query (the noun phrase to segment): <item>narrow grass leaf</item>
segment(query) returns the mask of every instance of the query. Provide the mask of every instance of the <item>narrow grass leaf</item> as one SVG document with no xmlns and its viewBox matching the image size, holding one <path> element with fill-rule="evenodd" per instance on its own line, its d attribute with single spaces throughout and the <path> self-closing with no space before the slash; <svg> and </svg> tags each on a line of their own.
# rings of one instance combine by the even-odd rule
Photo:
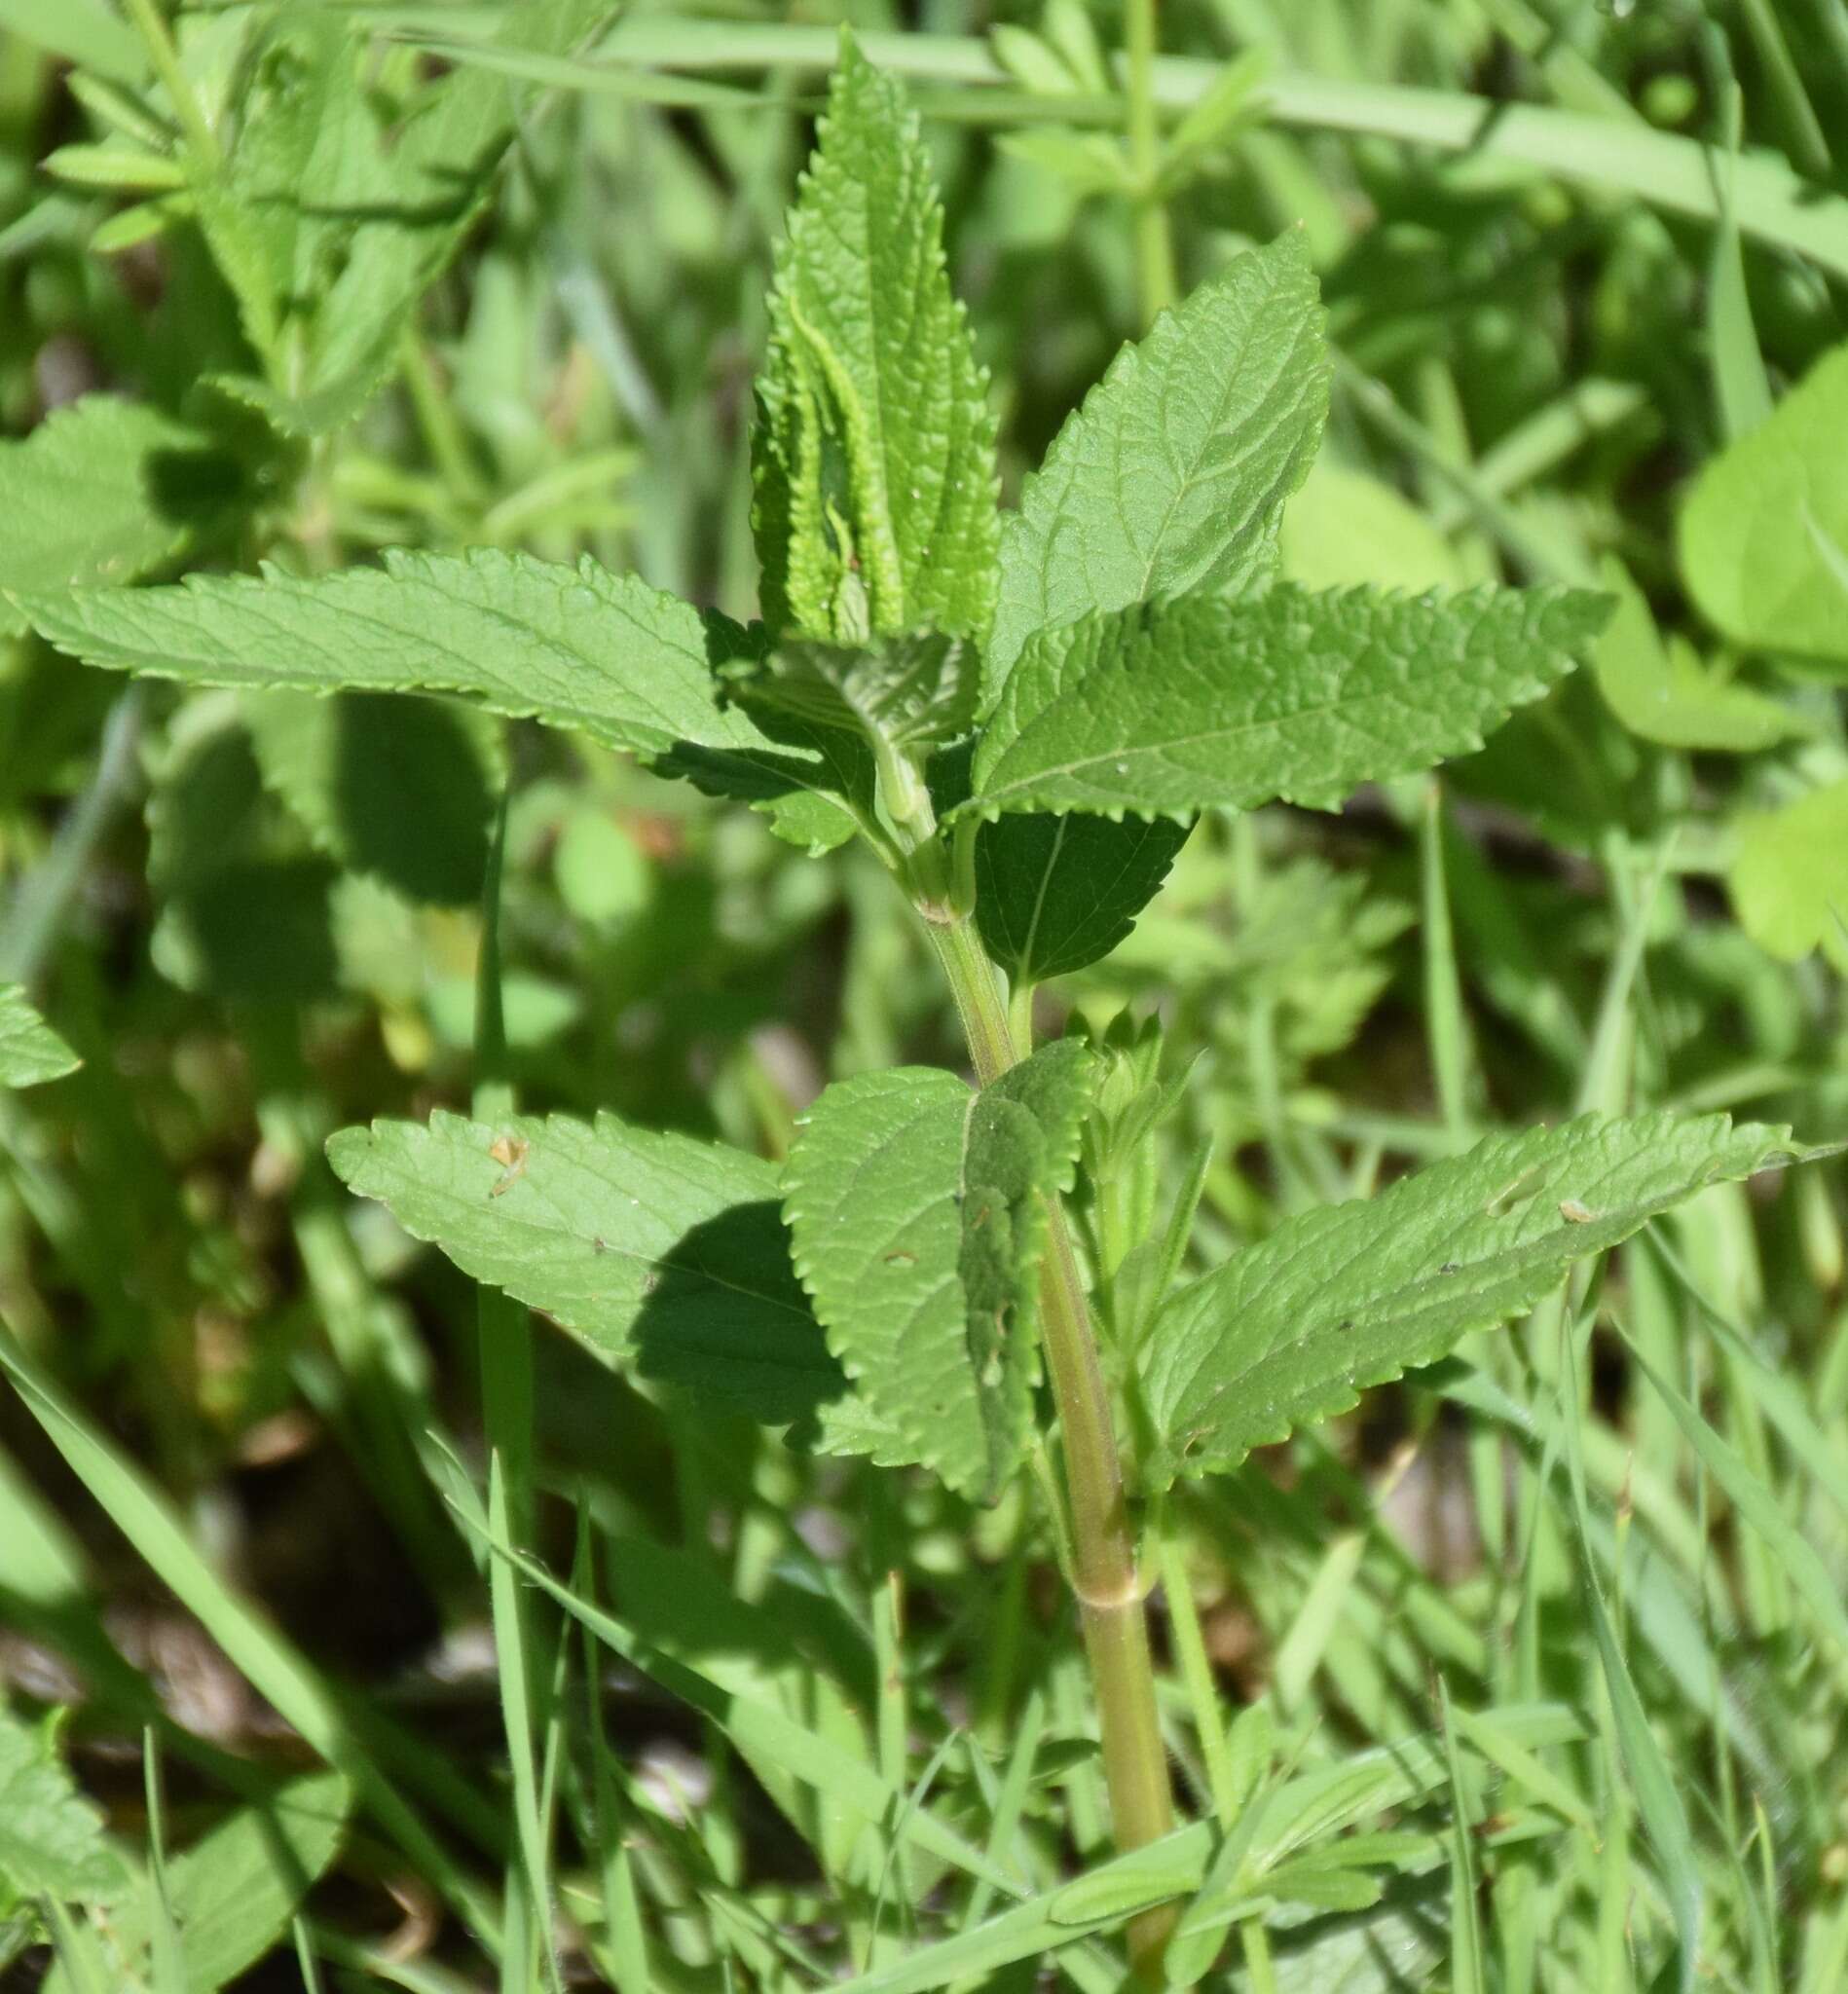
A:
<svg viewBox="0 0 1848 1994">
<path fill-rule="evenodd" d="M 384 1828 L 466 1922 L 477 1940 L 494 1950 L 499 1917 L 485 1896 L 438 1843 L 361 1743 L 329 1686 L 299 1652 L 213 1572 L 164 1497 L 142 1473 L 82 1418 L 10 1338 L 0 1334 L 0 1370 L 95 1501 L 177 1599 L 198 1618 L 236 1667 L 322 1757 L 351 1780 Z"/>
<path fill-rule="evenodd" d="M 689 1663 L 672 1658 L 611 1615 L 577 1598 L 537 1564 L 500 1541 L 490 1541 L 496 1556 L 511 1559 L 518 1569 L 608 1646 L 684 1704 L 710 1717 L 742 1753 L 759 1754 L 834 1805 L 849 1808 L 869 1825 L 884 1828 L 967 1873 L 984 1879 L 1011 1899 L 1020 1895 L 1016 1881 L 928 1810 L 906 1810 L 906 1795 L 886 1783 L 871 1766 L 827 1737 L 769 1705 L 722 1687 Z"/>
<path fill-rule="evenodd" d="M 1745 1386 L 1819 1489 L 1844 1518 L 1848 1518 L 1848 1463 L 1805 1399 L 1802 1381 L 1773 1367 L 1756 1348 L 1742 1327 L 1718 1309 L 1663 1234 L 1663 1228 L 1651 1226 L 1648 1240 L 1682 1289 L 1722 1340 Z"/>
<path fill-rule="evenodd" d="M 1014 1962 L 1052 1953 L 1090 1933 L 1114 1929 L 1127 1919 L 1128 1906 L 1181 1898 L 1201 1889 L 1212 1864 L 1216 1831 L 1211 1824 L 1197 1823 L 1028 1900 L 981 1925 L 921 1949 L 906 1958 L 844 1983 L 840 1994 L 923 1994 L 968 1976 L 993 1974 Z M 1334 1835 L 1354 1820 L 1438 1790 L 1448 1775 L 1442 1746 L 1426 1735 L 1363 1752 L 1344 1765 L 1300 1775 L 1274 1793 L 1254 1841 L 1253 1862 L 1269 1867 L 1311 1841 Z M 1497 1719 L 1530 1750 L 1575 1741 L 1585 1735 L 1578 1719 L 1558 1705 L 1501 1709 Z"/>
<path fill-rule="evenodd" d="M 1645 1358 L 1634 1340 L 1627 1338 L 1632 1356 L 1704 1465 L 1743 1518 L 1765 1541 L 1808 1608 L 1817 1629 L 1848 1658 L 1848 1608 L 1844 1607 L 1835 1579 L 1813 1545 L 1785 1513 L 1776 1496 L 1688 1401 Z"/>
</svg>

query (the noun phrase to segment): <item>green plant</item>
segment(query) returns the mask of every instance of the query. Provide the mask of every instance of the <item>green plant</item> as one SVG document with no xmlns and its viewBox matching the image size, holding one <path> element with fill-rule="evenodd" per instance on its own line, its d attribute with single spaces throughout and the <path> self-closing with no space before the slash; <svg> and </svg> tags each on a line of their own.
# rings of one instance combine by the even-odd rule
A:
<svg viewBox="0 0 1848 1994">
<path fill-rule="evenodd" d="M 520 1117 L 499 1082 L 498 977 L 488 950 L 476 1027 L 487 1069 L 473 1114 L 343 1130 L 327 1146 L 334 1171 L 485 1286 L 554 1318 L 610 1365 L 694 1404 L 785 1429 L 795 1449 L 925 1470 L 977 1505 L 1038 1488 L 1083 1626 L 1116 1846 L 1143 1864 L 1080 1880 L 1003 1942 L 1026 1958 L 1046 1925 L 1127 1932 L 1131 1968 L 1146 1984 L 1191 1984 L 1254 1900 L 1349 1908 L 1374 1902 L 1346 1858 L 1292 1866 L 1291 1811 L 1318 1800 L 1251 1771 L 1261 1747 L 1228 1737 L 1201 1651 L 1169 1495 L 1548 1300 L 1572 1271 L 1707 1187 L 1743 1180 L 1792 1155 L 1788 1130 L 1702 1116 L 1601 1114 L 1480 1143 L 1367 1200 L 1301 1213 L 1205 1273 L 1190 1273 L 1204 1160 L 1162 1209 L 1158 1151 L 1183 1088 L 1154 1029 L 1035 1042 L 1034 988 L 1108 954 L 1162 885 L 1196 817 L 1280 801 L 1321 809 L 1472 750 L 1598 643 L 1610 603 L 1581 588 L 1310 591 L 1276 576 L 1281 515 L 1317 451 L 1329 398 L 1320 307 L 1300 234 L 1236 257 L 1123 352 L 1060 433 L 1014 511 L 1000 511 L 988 388 L 947 279 L 927 151 L 897 88 L 846 42 L 777 269 L 752 460 L 762 622 L 746 626 L 604 568 L 498 552 L 387 554 L 383 567 L 140 587 L 13 588 L 9 599 L 45 639 L 91 665 L 214 687 L 319 693 L 437 693 L 575 732 L 765 814 L 778 837 L 817 855 L 861 840 L 919 920 L 954 1000 L 977 1082 L 905 1065 L 835 1082 L 801 1118 L 784 1162 L 605 1118 Z M 487 1503 L 455 1496 L 492 1549 L 521 1857 L 533 1902 L 549 1902 L 536 1736 L 544 1654 L 511 1577 L 517 1568 L 633 1659 L 633 1641 L 530 1562 L 531 1383 L 523 1318 L 483 1301 L 492 1461 Z M 222 390 L 290 436 L 330 427 L 377 384 L 401 316 L 344 318 L 334 297 L 291 327 L 276 273 L 238 285 L 267 378 Z M 881 1862 L 945 1861 L 994 1888 L 1007 1874 L 921 1805 L 893 1815 L 896 1784 L 831 1754 L 824 1724 L 794 1739 L 764 1723 L 739 1746 L 787 1810 L 805 1783 L 891 1839 Z M 1210 1858 L 1175 1823 L 1144 1604 L 1155 1573 L 1164 1579 L 1218 1818 Z M 1669 1884 L 1684 1986 L 1694 1968 L 1699 1916 L 1676 1870 L 1687 1827 L 1653 1759 L 1594 1581 L 1590 1595 L 1621 1747 Z M 1151 114 L 1128 134 L 1145 298 L 1168 287 Z M 298 1718 L 418 1846 L 390 1791 L 309 1684 Z M 316 795 L 314 710 L 299 708 L 267 754 L 274 786 Z M 231 276 L 244 268 L 208 202 L 200 215 Z M 1451 1755 L 1392 1776 L 1465 1787 Z M 157 535 L 128 564 L 153 567 L 187 542 Z M 462 900 L 493 858 L 430 893 Z M 492 751 L 458 748 L 479 794 Z M 414 298 L 425 266 L 387 274 Z M 1459 1901 L 1471 1860 L 1458 1813 Z M 1147 90 L 1147 9 L 1133 58 Z M 722 1724 L 724 1700 L 682 1683 Z M 499 129 L 474 105 L 471 143 Z"/>
</svg>

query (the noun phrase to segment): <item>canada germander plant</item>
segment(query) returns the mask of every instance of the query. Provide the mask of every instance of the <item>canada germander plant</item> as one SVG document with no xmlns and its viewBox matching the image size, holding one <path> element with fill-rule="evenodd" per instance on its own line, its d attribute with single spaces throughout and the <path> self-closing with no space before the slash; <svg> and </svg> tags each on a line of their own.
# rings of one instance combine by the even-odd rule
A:
<svg viewBox="0 0 1848 1994">
<path fill-rule="evenodd" d="M 499 1111 L 346 1130 L 329 1149 L 337 1172 L 483 1283 L 543 1312 L 635 1378 L 746 1410 L 803 1448 L 928 1473 L 979 1503 L 1035 1472 L 1084 1628 L 1116 1840 L 1127 1851 L 1160 1839 L 1175 1820 L 1145 1622 L 1158 1567 L 1181 1641 L 1199 1641 L 1179 1561 L 1160 1558 L 1163 1494 L 1179 1478 L 1213 1474 L 1542 1299 L 1569 1272 L 1707 1184 L 1749 1176 L 1787 1150 L 1787 1131 L 1706 1118 L 1595 1116 L 1485 1142 L 1363 1202 L 1312 1210 L 1201 1277 L 1183 1278 L 1201 1172 L 1158 1209 L 1151 1144 L 1175 1092 L 1155 1028 L 1035 1044 L 1034 988 L 1109 952 L 1157 889 L 1197 816 L 1282 800 L 1319 809 L 1463 752 L 1567 672 L 1604 624 L 1608 599 L 1571 588 L 1308 592 L 1275 579 L 1278 520 L 1319 444 L 1329 386 L 1316 288 L 1299 234 L 1236 257 L 1127 350 L 1065 425 L 1013 511 L 1000 509 L 988 386 L 945 273 L 942 214 L 922 139 L 899 89 L 844 42 L 817 149 L 779 255 L 754 447 L 762 621 L 745 626 L 602 569 L 498 553 L 388 555 L 382 568 L 26 596 L 20 607 L 47 639 L 92 665 L 215 685 L 440 692 L 578 732 L 768 815 L 779 835 L 816 854 L 863 838 L 914 909 L 954 998 L 975 1077 L 906 1066 L 830 1085 L 807 1111 L 786 1165 L 671 1132 Z M 1135 1973 L 1185 1984 L 1210 1964 L 1220 1929 L 1174 1938 L 1159 1873 L 1128 1929 Z"/>
</svg>

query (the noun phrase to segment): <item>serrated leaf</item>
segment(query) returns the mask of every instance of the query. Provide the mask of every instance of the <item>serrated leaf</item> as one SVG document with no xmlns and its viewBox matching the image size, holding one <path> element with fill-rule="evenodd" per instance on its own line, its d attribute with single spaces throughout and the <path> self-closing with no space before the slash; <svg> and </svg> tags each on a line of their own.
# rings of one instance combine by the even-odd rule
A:
<svg viewBox="0 0 1848 1994">
<path fill-rule="evenodd" d="M 243 492 L 241 473 L 206 433 L 141 404 L 95 393 L 54 412 L 22 441 L 0 443 L 0 514 L 7 526 L 0 537 L 0 591 L 129 582 L 174 558 L 239 507 Z M 0 607 L 0 633 L 22 627 L 12 609 Z"/>
<path fill-rule="evenodd" d="M 1130 931 L 1137 915 L 1159 890 L 1191 827 L 1165 819 L 1110 819 L 1089 814 L 1056 815 L 1005 815 L 979 828 L 976 847 L 976 919 L 986 951 L 1016 984 L 1034 984 L 1080 969 L 1108 955 Z"/>
<path fill-rule="evenodd" d="M 1333 808 L 1363 783 L 1414 772 L 1480 746 L 1484 732 L 1546 690 L 1600 629 L 1608 607 L 1604 597 L 1571 589 L 1479 590 L 1453 597 L 1382 595 L 1364 588 L 1318 596 L 1282 584 L 1246 601 L 1196 595 L 1168 605 L 1099 615 L 1034 637 L 1016 664 L 976 750 L 969 812 L 1052 811 L 1185 815 L 1213 805 L 1247 809 L 1275 798 Z"/>
<path fill-rule="evenodd" d="M 268 570 L 262 578 L 194 576 L 178 587 L 16 594 L 19 607 L 46 639 L 91 665 L 192 683 L 257 689 L 445 691 L 466 696 L 489 711 L 582 732 L 710 789 L 775 808 L 799 810 L 799 841 L 832 845 L 851 835 L 855 819 L 837 798 L 863 778 L 841 746 L 792 726 L 775 738 L 735 704 L 723 704 L 715 672 L 728 662 L 756 662 L 760 647 L 754 634 L 584 558 L 574 567 L 478 549 L 462 557 L 390 552 L 382 566 L 306 579 Z"/>
<path fill-rule="evenodd" d="M 24 1722 L 0 1702 L 0 1882 L 14 1895 L 28 1898 L 47 1896 L 61 1902 L 100 1902 L 122 1892 L 129 1882 L 122 1861 L 105 1837 L 100 1812 L 78 1790 L 57 1754 L 50 1728 Z"/>
<path fill-rule="evenodd" d="M 62 1039 L 42 1020 L 18 985 L 0 984 L 0 1089 L 24 1088 L 55 1079 L 76 1069 L 81 1062 Z"/>
<path fill-rule="evenodd" d="M 1326 418 L 1328 380 L 1317 289 L 1300 230 L 1239 257 L 1157 323 L 1140 345 L 1127 347 L 1062 429 L 1001 532 L 998 601 L 985 661 L 984 693 L 992 700 L 1034 632 L 1074 623 L 1090 613 L 1197 592 L 1245 589 L 1272 572 L 1280 508 L 1308 472 Z"/>
<path fill-rule="evenodd" d="M 487 856 L 489 820 L 502 776 L 498 728 L 490 718 L 451 702 L 346 693 L 327 699 L 284 692 L 248 696 L 242 709 L 265 781 L 301 820 L 316 846 L 350 869 L 373 874 L 412 900 L 447 905 L 473 904 L 480 896 Z"/>
<path fill-rule="evenodd" d="M 798 640 L 782 642 L 762 666 L 733 681 L 735 692 L 750 705 L 783 711 L 817 727 L 844 729 L 870 742 L 881 739 L 903 752 L 916 755 L 965 734 L 975 718 L 979 668 L 974 646 L 965 641 L 927 631 L 874 642 L 865 648 L 846 648 Z"/>
<path fill-rule="evenodd" d="M 412 1237 L 436 1244 L 466 1274 L 551 1316 L 610 1365 L 647 1380 L 720 1397 L 775 1425 L 820 1416 L 826 1435 L 831 1405 L 845 1396 L 845 1384 L 792 1269 L 776 1167 L 736 1149 L 631 1126 L 607 1114 L 591 1125 L 563 1116 L 508 1119 L 491 1126 L 440 1112 L 425 1126 L 388 1121 L 339 1132 L 327 1145 L 331 1166 L 355 1193 L 383 1200 Z"/>
<path fill-rule="evenodd" d="M 1743 813 L 1736 823 L 1736 847 L 1727 885 L 1741 928 L 1755 942 L 1781 961 L 1797 962 L 1821 946 L 1838 966 L 1848 966 L 1848 782 L 1835 782 L 1776 810 Z"/>
<path fill-rule="evenodd" d="M 1564 1126 L 1493 1138 L 1403 1180 L 1379 1197 L 1303 1213 L 1175 1297 L 1153 1326 L 1145 1360 L 1145 1393 L 1160 1444 L 1147 1471 L 1158 1487 L 1177 1475 L 1236 1466 L 1253 1447 L 1283 1439 L 1296 1427 L 1350 1408 L 1364 1388 L 1438 1358 L 1467 1331 L 1493 1326 L 1533 1309 L 1575 1261 L 1617 1245 L 1650 1219 L 1710 1184 L 1746 1178 L 1790 1152 L 1788 1129 L 1651 1113 L 1628 1120 L 1590 1116 Z"/>
<path fill-rule="evenodd" d="M 1090 1067 L 1090 1052 L 1074 1040 L 1050 1045 L 979 1093 L 940 1069 L 901 1068 L 837 1083 L 809 1109 L 786 1168 L 787 1212 L 798 1272 L 834 1350 L 868 1405 L 898 1434 L 906 1459 L 929 1466 L 959 1492 L 991 1501 L 1019 1465 L 1031 1431 L 1031 1389 L 1036 1373 L 1038 1267 L 1045 1240 L 1046 1198 L 1068 1187 L 1077 1157 Z"/>
<path fill-rule="evenodd" d="M 1734 443 L 1703 469 L 1680 518 L 1679 546 L 1682 578 L 1701 611 L 1734 643 L 1848 666 L 1848 454 L 1840 445 L 1848 426 L 1848 344 L 1828 352 L 1765 422 Z"/>
<path fill-rule="evenodd" d="M 992 619 L 997 529 L 994 424 L 961 307 L 951 294 L 944 264 L 942 210 L 918 123 L 897 82 L 871 67 L 845 34 L 817 151 L 803 181 L 775 268 L 769 353 L 758 386 L 760 413 L 754 444 L 755 521 L 765 616 L 772 626 L 845 646 L 927 628 L 980 640 Z"/>
<path fill-rule="evenodd" d="M 1592 661 L 1600 692 L 1621 721 L 1639 736 L 1676 749 L 1750 754 L 1806 730 L 1800 716 L 1752 688 L 1728 683 L 1705 663 L 1683 637 L 1660 635 L 1645 600 L 1615 557 L 1606 558 L 1601 578 L 1616 599 L 1616 609 L 1593 652 Z"/>
</svg>

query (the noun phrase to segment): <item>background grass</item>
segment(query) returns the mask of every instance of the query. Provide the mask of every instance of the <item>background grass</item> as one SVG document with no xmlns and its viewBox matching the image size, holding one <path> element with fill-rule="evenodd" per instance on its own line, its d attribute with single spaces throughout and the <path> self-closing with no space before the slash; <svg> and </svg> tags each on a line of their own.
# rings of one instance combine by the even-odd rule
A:
<svg viewBox="0 0 1848 1994">
<path fill-rule="evenodd" d="M 1533 1317 L 1151 1515 L 1167 1739 L 1196 1828 L 1113 1865 L 1076 1635 L 1031 1490 L 976 1512 L 918 1479 L 804 1458 L 756 1430 L 608 1374 L 346 1197 L 319 1152 L 343 1125 L 499 1099 L 708 1132 L 775 1158 L 827 1078 L 956 1052 L 947 1002 L 890 885 L 860 853 L 809 863 L 737 813 L 559 736 L 350 700 L 312 749 L 300 706 L 121 684 L 0 633 L 0 980 L 24 980 L 86 1064 L 0 1108 L 0 1981 L 10 1987 L 718 1988 L 1117 1986 L 1127 1918 L 1178 1896 L 1186 1971 L 1257 1990 L 1836 1989 L 1848 1983 L 1848 1368 L 1838 1165 L 1711 1194 Z M 1448 773 L 1312 815 L 1202 822 L 1162 896 L 1114 957 L 1046 992 L 1047 1016 L 1159 1013 L 1185 1095 L 1163 1139 L 1161 1208 L 1197 1172 L 1205 1256 L 1496 1129 L 1588 1107 L 1719 1107 L 1844 1135 L 1840 921 L 1792 940 L 1747 905 L 1735 861 L 1756 818 L 1848 775 L 1836 681 L 1724 649 L 1694 608 L 1674 527 L 1697 473 L 1848 334 L 1848 19 L 1838 0 L 1597 8 L 1556 0 L 1172 0 L 1155 82 L 1169 127 L 1252 51 L 1165 201 L 1183 287 L 1288 225 L 1306 227 L 1339 353 L 1328 450 L 1285 528 L 1285 569 L 1312 583 L 1632 578 L 1652 622 L 1774 717 L 1696 754 L 1651 739 L 1607 658 Z M 841 9 L 636 12 L 580 59 L 537 66 L 491 202 L 414 314 L 381 395 L 313 443 L 247 442 L 236 504 L 188 498 L 188 565 L 329 567 L 389 544 L 579 550 L 743 616 L 755 607 L 746 453 L 769 260 Z M 200 137 L 146 70 L 154 18 L 83 0 L 0 0 L 0 428 L 18 438 L 90 390 L 196 411 L 201 375 L 251 363 L 231 282 L 185 212 L 144 208 L 75 146 L 173 156 Z M 1131 203 L 1087 188 L 1123 120 L 1112 68 L 1087 77 L 1084 20 L 1111 49 L 1113 11 L 927 1 L 843 10 L 915 88 L 947 195 L 952 268 L 994 379 L 1009 492 L 1141 316 Z M 359 8 L 378 92 L 485 72 L 498 9 Z M 237 55 L 281 17 L 267 7 L 184 13 L 176 38 L 211 143 L 259 101 Z M 1797 846 L 1764 890 L 1824 897 L 1837 852 Z"/>
</svg>

